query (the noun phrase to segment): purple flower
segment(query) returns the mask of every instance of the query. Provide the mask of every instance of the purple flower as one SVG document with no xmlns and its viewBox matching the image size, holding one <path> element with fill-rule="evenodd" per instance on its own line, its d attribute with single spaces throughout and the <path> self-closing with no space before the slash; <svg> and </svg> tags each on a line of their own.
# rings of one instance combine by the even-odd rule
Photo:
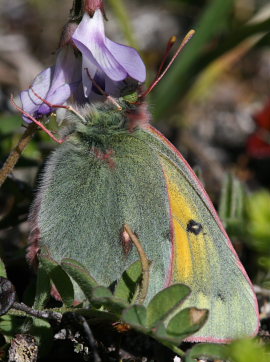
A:
<svg viewBox="0 0 270 362">
<path fill-rule="evenodd" d="M 82 63 L 82 75 L 85 98 L 90 95 L 92 88 L 92 82 L 90 78 L 94 79 L 96 75 L 105 82 L 105 91 L 109 92 L 109 90 L 112 86 L 111 81 L 119 82 L 128 77 L 130 77 L 140 82 L 144 82 L 146 77 L 146 71 L 145 66 L 138 52 L 133 48 L 116 43 L 112 41 L 105 36 L 104 25 L 102 12 L 99 8 L 95 12 L 92 18 L 86 13 L 85 13 L 81 22 L 74 33 L 72 39 L 78 49 L 81 51 L 83 60 Z"/>
<path fill-rule="evenodd" d="M 42 99 L 44 99 L 51 104 L 62 105 L 66 103 L 70 97 L 73 97 L 74 101 L 81 105 L 98 100 L 104 99 L 104 95 L 100 91 L 99 87 L 107 93 L 118 98 L 121 93 L 121 89 L 126 86 L 125 81 L 126 78 L 132 78 L 137 81 L 144 82 L 146 75 L 146 71 L 145 66 L 138 53 L 135 49 L 111 41 L 105 35 L 104 29 L 102 4 L 101 0 L 97 0 L 88 4 L 97 8 L 91 18 L 86 12 L 78 27 L 76 23 L 69 23 L 65 29 L 62 38 L 62 47 L 59 51 L 55 65 L 44 70 L 35 79 L 31 88 L 22 92 L 20 96 L 23 110 L 38 119 L 45 115 L 48 116 L 55 110 L 52 107 L 44 103 Z M 27 115 L 23 115 L 23 119 L 27 122 L 31 122 Z"/>
<path fill-rule="evenodd" d="M 44 103 L 38 96 L 47 100 L 50 104 L 62 105 L 66 102 L 73 92 L 77 89 L 81 82 L 81 61 L 80 57 L 76 57 L 71 46 L 66 46 L 59 51 L 55 65 L 44 70 L 36 77 L 32 85 L 32 87 L 27 90 L 21 92 L 20 96 L 23 109 L 28 113 L 32 115 L 36 118 L 40 118 L 44 115 L 48 115 L 54 111 L 51 107 Z M 26 122 L 31 122 L 26 116 L 22 116 Z"/>
</svg>

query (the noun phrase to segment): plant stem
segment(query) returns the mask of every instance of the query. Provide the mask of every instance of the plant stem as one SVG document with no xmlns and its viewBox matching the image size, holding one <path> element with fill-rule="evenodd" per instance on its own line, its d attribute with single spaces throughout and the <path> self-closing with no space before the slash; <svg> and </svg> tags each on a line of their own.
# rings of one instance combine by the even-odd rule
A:
<svg viewBox="0 0 270 362">
<path fill-rule="evenodd" d="M 83 11 L 84 1 L 82 0 L 74 0 L 73 3 L 73 5 L 70 11 L 70 20 L 72 20 L 74 21 L 78 19 L 82 16 Z"/>
<path fill-rule="evenodd" d="M 48 311 L 44 310 L 44 311 L 32 309 L 32 308 L 28 306 L 23 303 L 14 302 L 12 308 L 18 311 L 23 312 L 23 314 L 31 315 L 37 318 L 48 319 L 52 319 L 57 321 L 60 322 L 62 318 L 62 314 L 52 311 Z"/>
<path fill-rule="evenodd" d="M 81 315 L 74 312 L 70 313 L 68 319 L 73 319 L 73 322 L 77 323 L 83 328 L 85 336 L 87 340 L 89 346 L 92 350 L 94 359 L 94 362 L 101 362 L 101 359 L 98 353 L 97 349 L 96 342 L 91 329 L 84 316 Z"/>
<path fill-rule="evenodd" d="M 167 347 L 171 349 L 174 353 L 178 354 L 180 357 L 184 357 L 185 356 L 185 352 L 179 348 L 174 345 L 167 343 L 169 344 L 162 342 L 161 343 L 163 344 Z"/>
<path fill-rule="evenodd" d="M 36 317 L 38 313 L 41 318 L 49 319 L 47 317 L 52 315 L 56 317 L 56 319 L 61 316 L 65 313 L 70 312 L 75 313 L 96 321 L 104 320 L 109 321 L 112 323 L 116 322 L 119 319 L 113 314 L 108 312 L 95 310 L 87 308 L 67 307 L 54 308 L 41 310 L 28 307 L 24 308 L 25 305 L 21 306 L 17 309 L 18 305 L 13 306 L 8 312 L 9 315 L 18 316 L 27 316 L 30 314 L 29 311 L 31 311 L 31 315 L 33 315 L 33 310 Z M 43 317 L 42 317 L 40 313 L 43 313 Z"/>
<path fill-rule="evenodd" d="M 138 251 L 140 258 L 142 266 L 142 276 L 143 274 L 142 280 L 138 301 L 139 303 L 143 303 L 146 297 L 148 291 L 150 275 L 150 262 L 143 248 L 141 243 L 135 234 L 132 230 L 129 225 L 125 224 L 124 227 L 125 230 L 128 234 Z"/>
<path fill-rule="evenodd" d="M 20 157 L 22 153 L 26 147 L 32 139 L 37 129 L 37 126 L 33 123 L 31 123 L 27 128 L 14 149 L 10 154 L 7 159 L 2 168 L 0 171 L 0 188 L 4 182 L 13 169 Z"/>
</svg>

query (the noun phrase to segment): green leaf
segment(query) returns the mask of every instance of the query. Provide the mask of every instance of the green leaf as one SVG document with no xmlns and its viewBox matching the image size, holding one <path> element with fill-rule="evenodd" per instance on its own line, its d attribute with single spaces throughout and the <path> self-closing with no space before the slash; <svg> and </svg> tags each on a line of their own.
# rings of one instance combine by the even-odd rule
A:
<svg viewBox="0 0 270 362">
<path fill-rule="evenodd" d="M 1 316 L 0 319 L 0 333 L 4 335 L 6 337 L 11 337 L 18 333 L 20 325 L 22 324 L 22 319 L 15 316 L 10 315 L 6 314 L 8 315 Z"/>
<path fill-rule="evenodd" d="M 0 277 L 2 277 L 7 278 L 6 269 L 4 264 L 1 258 L 0 260 Z"/>
<path fill-rule="evenodd" d="M 254 339 L 244 339 L 237 341 L 233 342 L 232 344 L 228 346 L 229 354 L 233 362 L 270 362 L 270 345 L 262 345 L 258 340 Z"/>
<path fill-rule="evenodd" d="M 201 343 L 203 344 L 198 344 L 193 347 L 187 354 L 185 360 L 185 362 L 198 362 L 199 359 L 206 359 L 223 361 L 227 361 L 228 359 L 228 347 L 223 345 L 215 344 L 207 344 Z M 244 361 L 248 362 L 248 360 Z"/>
<path fill-rule="evenodd" d="M 2 116 L 1 119 L 0 126 L 0 130 L 1 134 L 9 134 L 15 132 L 15 131 L 18 132 L 18 129 L 22 123 L 21 117 L 18 115 L 14 115 L 16 116 L 5 114 L 7 115 Z"/>
<path fill-rule="evenodd" d="M 29 334 L 34 336 L 36 339 L 38 343 L 39 347 L 39 353 L 41 356 L 48 355 L 52 346 L 53 340 L 53 332 L 51 326 L 49 322 L 42 319 L 37 318 L 33 318 L 33 324 L 29 332 Z"/>
<path fill-rule="evenodd" d="M 121 318 L 125 323 L 129 324 L 136 329 L 137 329 L 144 332 L 150 331 L 146 326 L 146 316 L 147 312 L 145 307 L 141 305 L 135 305 L 125 309 L 122 314 L 122 318 Z"/>
<path fill-rule="evenodd" d="M 196 332 L 203 326 L 206 321 L 208 317 L 208 310 L 204 309 L 190 308 L 186 308 L 175 315 L 170 321 L 168 325 L 166 330 L 168 335 L 175 336 L 179 338 L 184 339 L 190 335 L 194 334 Z"/>
<path fill-rule="evenodd" d="M 101 305 L 107 309 L 111 312 L 115 313 L 119 318 L 122 312 L 127 306 L 127 305 L 122 299 L 116 298 L 112 294 L 109 289 L 101 286 L 100 286 L 93 289 L 92 294 L 91 303 L 98 307 Z"/>
<path fill-rule="evenodd" d="M 40 309 L 44 308 L 48 299 L 50 295 L 51 286 L 50 285 L 50 280 L 48 276 L 42 263 L 39 263 L 36 286 L 36 293 L 33 307 L 35 308 L 33 309 Z"/>
<path fill-rule="evenodd" d="M 151 333 L 153 337 L 161 342 L 168 342 L 171 344 L 175 345 L 179 345 L 183 339 L 182 336 L 176 337 L 178 336 L 173 336 L 167 333 L 166 327 L 165 326 L 163 322 L 162 322 L 157 325 L 157 326 L 153 331 L 152 329 L 152 333 Z"/>
<path fill-rule="evenodd" d="M 263 256 L 268 256 L 270 251 L 270 246 L 269 242 L 270 236 L 269 224 L 270 214 L 270 210 L 269 206 L 270 202 L 270 194 L 267 190 L 264 190 L 251 194 L 248 201 L 248 213 L 250 221 L 248 230 L 251 237 L 252 243 L 256 250 L 266 254 Z"/>
<path fill-rule="evenodd" d="M 195 308 L 186 308 L 174 316 L 171 320 L 167 328 L 165 326 L 163 322 L 161 322 L 154 328 L 153 328 L 151 333 L 153 337 L 166 345 L 171 344 L 177 346 L 186 338 L 190 335 L 198 331 L 205 322 L 207 318 L 208 312 L 205 310 L 199 310 Z"/>
<path fill-rule="evenodd" d="M 169 318 L 171 312 L 175 312 L 175 308 L 179 307 L 184 301 L 190 293 L 190 288 L 183 284 L 175 284 L 163 290 L 156 294 L 149 304 L 147 308 L 147 326 L 151 329 L 154 325 L 162 320 Z"/>
<path fill-rule="evenodd" d="M 92 295 L 92 299 L 97 299 L 108 298 L 112 298 L 113 296 L 112 292 L 107 288 L 102 286 L 99 286 L 95 288 L 94 287 Z"/>
<path fill-rule="evenodd" d="M 138 284 L 141 278 L 142 272 L 141 262 L 139 261 L 138 261 L 134 263 L 123 273 L 121 278 L 117 284 L 117 285 L 114 292 L 114 296 L 124 300 L 125 301 L 131 304 L 133 300 L 137 290 Z"/>
<path fill-rule="evenodd" d="M 61 265 L 64 270 L 74 279 L 82 290 L 88 300 L 91 301 L 93 287 L 97 287 L 97 283 L 95 280 L 89 273 L 87 269 L 81 264 L 75 260 L 74 260 L 70 258 L 66 258 L 61 261 Z"/>
<path fill-rule="evenodd" d="M 72 283 L 69 277 L 66 272 L 62 269 L 60 265 L 51 258 L 47 256 L 40 256 L 39 259 L 47 274 L 54 284 L 60 295 L 63 302 L 66 306 L 72 306 L 74 301 L 74 292 Z"/>
</svg>

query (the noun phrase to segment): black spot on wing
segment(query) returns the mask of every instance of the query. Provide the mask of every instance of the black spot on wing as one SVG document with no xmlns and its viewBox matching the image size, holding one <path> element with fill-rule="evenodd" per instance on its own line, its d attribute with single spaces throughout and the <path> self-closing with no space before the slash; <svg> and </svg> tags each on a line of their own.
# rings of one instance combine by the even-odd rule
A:
<svg viewBox="0 0 270 362">
<path fill-rule="evenodd" d="M 203 230 L 203 226 L 199 223 L 194 220 L 190 220 L 187 225 L 187 229 L 186 227 L 187 232 L 190 232 L 196 235 L 199 235 Z"/>
</svg>

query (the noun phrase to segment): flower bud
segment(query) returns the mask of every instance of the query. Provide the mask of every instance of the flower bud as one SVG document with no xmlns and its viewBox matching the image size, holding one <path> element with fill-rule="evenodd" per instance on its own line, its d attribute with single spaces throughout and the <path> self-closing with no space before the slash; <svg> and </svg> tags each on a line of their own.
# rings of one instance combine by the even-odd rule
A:
<svg viewBox="0 0 270 362">
<path fill-rule="evenodd" d="M 104 17 L 106 20 L 106 17 L 104 7 L 103 0 L 85 0 L 85 12 L 87 12 L 91 18 L 94 14 L 96 10 L 100 9 L 101 10 Z"/>
</svg>

